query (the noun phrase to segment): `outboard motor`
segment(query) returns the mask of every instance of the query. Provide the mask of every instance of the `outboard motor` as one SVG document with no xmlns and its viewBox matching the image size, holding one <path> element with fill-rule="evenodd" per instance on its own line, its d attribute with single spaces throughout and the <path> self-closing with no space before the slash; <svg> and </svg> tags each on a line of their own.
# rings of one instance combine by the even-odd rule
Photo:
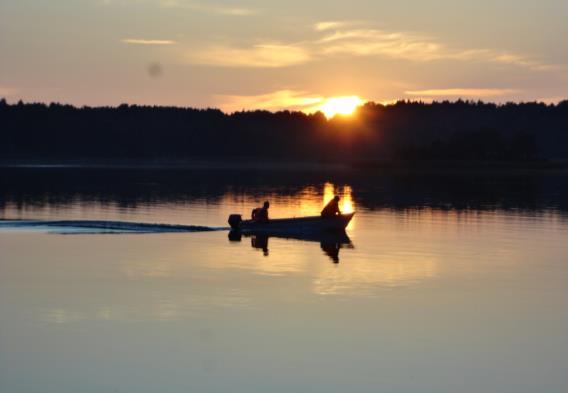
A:
<svg viewBox="0 0 568 393">
<path fill-rule="evenodd" d="M 228 222 L 232 229 L 238 229 L 242 220 L 242 218 L 240 214 L 231 214 L 229 217 Z"/>
</svg>

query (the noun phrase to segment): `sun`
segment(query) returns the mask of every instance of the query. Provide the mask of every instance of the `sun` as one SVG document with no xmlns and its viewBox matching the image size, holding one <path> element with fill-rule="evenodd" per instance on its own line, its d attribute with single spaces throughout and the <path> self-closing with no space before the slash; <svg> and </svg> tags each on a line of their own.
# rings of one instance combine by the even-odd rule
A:
<svg viewBox="0 0 568 393">
<path fill-rule="evenodd" d="M 318 108 L 319 111 L 323 112 L 326 117 L 330 119 L 337 115 L 341 115 L 345 116 L 353 114 L 357 107 L 363 104 L 363 100 L 357 96 L 343 96 L 339 97 L 331 97 L 326 99 Z"/>
</svg>

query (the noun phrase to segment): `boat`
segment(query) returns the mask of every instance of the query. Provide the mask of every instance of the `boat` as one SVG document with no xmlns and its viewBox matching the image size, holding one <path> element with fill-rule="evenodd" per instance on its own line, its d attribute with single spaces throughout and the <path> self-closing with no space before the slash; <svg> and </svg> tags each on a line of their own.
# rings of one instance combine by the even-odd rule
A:
<svg viewBox="0 0 568 393">
<path fill-rule="evenodd" d="M 271 219 L 266 222 L 258 222 L 251 220 L 242 220 L 241 215 L 237 214 L 231 214 L 228 221 L 232 230 L 239 230 L 243 232 L 256 233 L 280 234 L 285 233 L 308 233 L 344 231 L 347 226 L 353 217 L 355 212 L 329 217 L 313 216 L 294 218 L 287 218 Z"/>
<path fill-rule="evenodd" d="M 312 232 L 300 233 L 302 232 L 287 232 L 277 233 L 246 231 L 231 229 L 228 236 L 229 240 L 237 242 L 241 241 L 243 237 L 249 237 L 253 236 L 257 238 L 261 237 L 296 240 L 308 242 L 315 242 L 324 244 L 333 243 L 344 245 L 351 245 L 352 243 L 345 230 L 332 231 Z"/>
</svg>

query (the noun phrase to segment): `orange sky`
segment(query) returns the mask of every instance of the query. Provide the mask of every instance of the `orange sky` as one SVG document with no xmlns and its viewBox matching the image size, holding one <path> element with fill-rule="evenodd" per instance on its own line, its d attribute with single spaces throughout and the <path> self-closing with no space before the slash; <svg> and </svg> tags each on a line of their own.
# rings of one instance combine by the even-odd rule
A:
<svg viewBox="0 0 568 393">
<path fill-rule="evenodd" d="M 554 102 L 568 96 L 568 56 L 564 40 L 568 33 L 565 17 L 568 13 L 568 2 L 556 0 L 517 0 L 462 2 L 443 0 L 386 2 L 356 0 L 349 2 L 315 0 L 311 2 L 243 0 L 226 1 L 160 0 L 53 0 L 46 2 L 27 0 L 3 0 L 0 6 L 0 95 L 11 101 L 56 101 L 82 105 L 114 105 L 126 103 L 205 107 L 219 107 L 226 111 L 261 108 L 270 110 L 287 109 L 318 110 L 333 97 L 351 97 L 382 102 L 400 99 L 433 100 L 467 98 L 501 102 L 535 100 Z"/>
</svg>

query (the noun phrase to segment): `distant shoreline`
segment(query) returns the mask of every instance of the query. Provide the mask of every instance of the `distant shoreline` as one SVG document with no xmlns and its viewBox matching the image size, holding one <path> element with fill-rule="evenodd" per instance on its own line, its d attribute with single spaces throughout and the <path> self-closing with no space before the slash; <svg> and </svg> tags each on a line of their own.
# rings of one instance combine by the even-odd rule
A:
<svg viewBox="0 0 568 393">
<path fill-rule="evenodd" d="M 560 169 L 554 160 L 568 160 L 568 100 L 554 105 L 530 103 L 497 105 L 489 103 L 462 101 L 426 104 L 422 103 L 402 102 L 387 106 L 370 102 L 361 106 L 353 116 L 328 119 L 321 113 L 310 115 L 299 112 L 275 112 L 259 111 L 225 114 L 218 110 L 179 109 L 122 105 L 115 108 L 79 108 L 55 104 L 8 104 L 0 99 L 0 123 L 2 127 L 3 148 L 0 154 L 0 161 L 16 165 L 54 165 L 164 167 L 214 167 L 222 169 L 234 167 L 256 169 L 260 166 L 272 169 L 338 170 L 344 168 L 417 171 L 464 170 L 495 168 L 542 170 Z"/>
</svg>

